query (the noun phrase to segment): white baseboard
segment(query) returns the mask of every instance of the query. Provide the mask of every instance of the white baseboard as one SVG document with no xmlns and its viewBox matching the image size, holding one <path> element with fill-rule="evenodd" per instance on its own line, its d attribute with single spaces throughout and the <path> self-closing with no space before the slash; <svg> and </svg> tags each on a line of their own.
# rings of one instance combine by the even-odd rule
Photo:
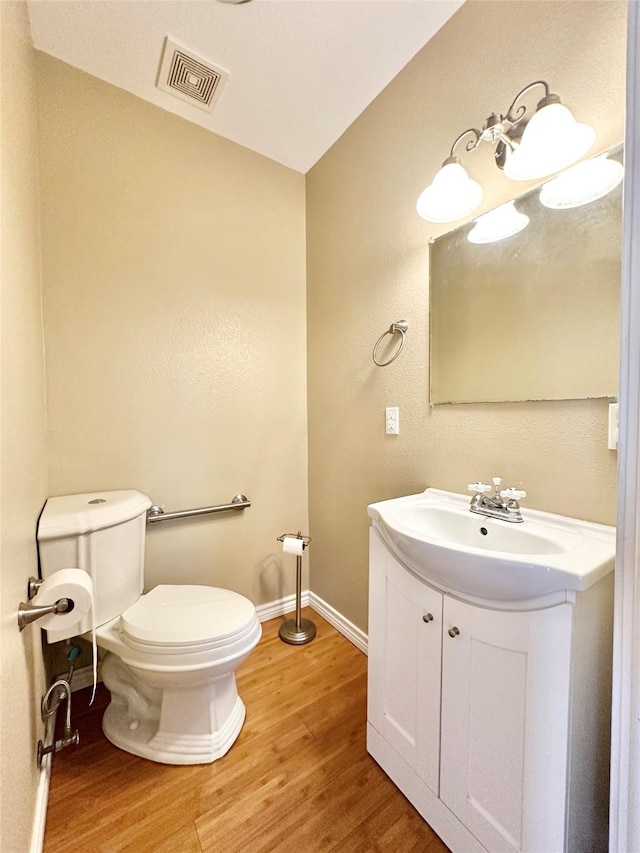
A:
<svg viewBox="0 0 640 853">
<path fill-rule="evenodd" d="M 32 828 L 31 841 L 29 853 L 42 853 L 44 842 L 52 761 L 52 756 L 50 752 L 43 757 L 39 775 Z M 48 720 L 45 729 L 44 740 L 46 746 L 50 745 L 53 741 L 57 711 Z"/>
<path fill-rule="evenodd" d="M 365 654 L 368 654 L 368 638 L 366 634 L 316 594 L 309 590 L 303 590 L 301 596 L 301 603 L 303 607 L 310 606 L 324 618 L 346 638 Z M 293 594 L 271 602 L 257 606 L 256 609 L 260 622 L 267 621 L 278 616 L 289 614 L 295 610 L 295 596 Z"/>
<path fill-rule="evenodd" d="M 278 616 L 285 615 L 295 611 L 296 603 L 294 594 L 281 598 L 255 607 L 260 622 L 267 621 Z M 301 594 L 301 606 L 309 606 L 309 590 L 303 590 Z"/>
<path fill-rule="evenodd" d="M 365 654 L 368 654 L 368 635 L 350 621 L 330 605 L 313 592 L 309 592 L 309 605 L 314 609 L 345 637 L 361 651 Z"/>
</svg>

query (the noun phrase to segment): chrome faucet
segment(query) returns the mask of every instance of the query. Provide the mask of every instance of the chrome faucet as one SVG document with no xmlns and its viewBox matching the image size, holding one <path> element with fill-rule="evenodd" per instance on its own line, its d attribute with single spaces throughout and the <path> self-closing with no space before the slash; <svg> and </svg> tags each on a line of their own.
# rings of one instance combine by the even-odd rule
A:
<svg viewBox="0 0 640 853">
<path fill-rule="evenodd" d="M 490 497 L 487 493 L 492 491 L 492 486 L 479 482 L 469 485 L 467 490 L 475 492 L 471 500 L 470 511 L 487 517 L 496 518 L 510 522 L 520 523 L 524 521 L 520 511 L 519 501 L 526 496 L 526 492 L 512 487 L 500 491 L 501 478 L 495 476 L 492 480 L 493 484 L 493 493 Z"/>
</svg>

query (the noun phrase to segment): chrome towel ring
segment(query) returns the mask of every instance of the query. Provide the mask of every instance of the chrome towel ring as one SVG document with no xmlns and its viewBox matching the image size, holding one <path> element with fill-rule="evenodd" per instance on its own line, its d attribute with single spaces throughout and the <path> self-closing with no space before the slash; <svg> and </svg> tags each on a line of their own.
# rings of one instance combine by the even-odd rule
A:
<svg viewBox="0 0 640 853">
<path fill-rule="evenodd" d="M 372 356 L 374 362 L 377 366 L 382 367 L 389 365 L 398 358 L 404 346 L 405 340 L 405 335 L 409 326 L 408 321 L 402 320 L 394 323 L 379 338 L 374 346 Z M 387 362 L 379 362 L 376 356 L 378 348 L 385 336 L 394 334 L 399 332 L 401 336 L 400 344 L 394 355 Z"/>
</svg>

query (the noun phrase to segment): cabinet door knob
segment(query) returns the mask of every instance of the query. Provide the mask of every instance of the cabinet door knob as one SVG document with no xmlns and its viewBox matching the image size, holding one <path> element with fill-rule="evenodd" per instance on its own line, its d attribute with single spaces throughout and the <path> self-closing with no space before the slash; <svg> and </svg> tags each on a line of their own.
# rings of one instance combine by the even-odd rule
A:
<svg viewBox="0 0 640 853">
<path fill-rule="evenodd" d="M 460 634 L 460 633 L 459 629 L 455 626 L 448 630 L 448 633 L 451 638 L 454 638 Z"/>
<path fill-rule="evenodd" d="M 425 623 L 428 623 L 434 620 L 434 616 L 430 613 L 426 613 L 422 618 Z"/>
</svg>

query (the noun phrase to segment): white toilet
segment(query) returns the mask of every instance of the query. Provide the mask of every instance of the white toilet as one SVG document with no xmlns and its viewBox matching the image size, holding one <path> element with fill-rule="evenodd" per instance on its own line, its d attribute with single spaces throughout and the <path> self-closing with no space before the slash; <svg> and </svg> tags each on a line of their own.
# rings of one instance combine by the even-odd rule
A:
<svg viewBox="0 0 640 853">
<path fill-rule="evenodd" d="M 209 763 L 226 754 L 242 729 L 246 709 L 236 690 L 235 669 L 250 653 L 262 635 L 254 604 L 246 598 L 232 591 L 209 586 L 183 585 L 160 585 L 142 595 L 146 512 L 152 501 L 135 489 L 48 498 L 37 526 L 42 578 L 62 568 L 76 567 L 87 571 L 93 579 L 96 644 L 103 650 L 102 677 L 112 696 L 103 718 L 103 732 L 114 745 L 133 754 L 162 763 L 179 765 Z M 63 631 L 47 630 L 49 643 L 91 631 L 91 615 Z"/>
</svg>

